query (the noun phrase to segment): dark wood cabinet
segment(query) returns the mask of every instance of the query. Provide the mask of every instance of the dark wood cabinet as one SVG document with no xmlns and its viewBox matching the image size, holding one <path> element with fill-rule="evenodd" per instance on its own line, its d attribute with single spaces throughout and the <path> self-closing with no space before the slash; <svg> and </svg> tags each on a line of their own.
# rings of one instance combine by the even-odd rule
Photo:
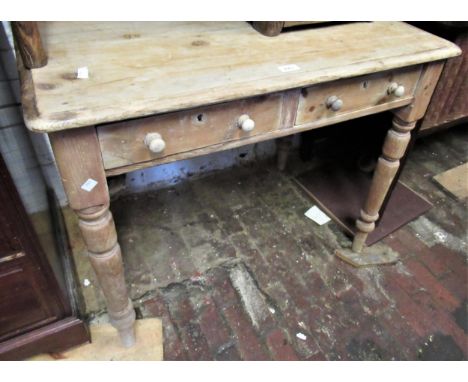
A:
<svg viewBox="0 0 468 382">
<path fill-rule="evenodd" d="M 462 55 L 448 59 L 445 65 L 430 102 L 426 114 L 421 123 L 420 133 L 423 135 L 444 129 L 468 121 L 468 21 L 448 22 L 441 21 L 439 22 L 414 22 L 413 24 L 422 29 L 448 40 L 452 41 L 460 47 L 462 51 Z"/>
<path fill-rule="evenodd" d="M 89 334 L 85 324 L 73 315 L 70 304 L 60 288 L 44 253 L 5 164 L 0 155 L 0 359 L 21 359 L 42 352 L 56 352 L 89 341 Z"/>
<path fill-rule="evenodd" d="M 453 40 L 462 50 L 462 55 L 448 60 L 445 66 L 430 103 L 425 117 L 422 123 L 421 131 L 434 131 L 440 128 L 449 127 L 464 122 L 468 121 L 468 32 L 466 29 L 457 35 Z"/>
<path fill-rule="evenodd" d="M 46 295 L 47 291 L 44 278 L 38 271 L 31 270 L 28 259 L 20 257 L 1 267 L 0 274 L 0 283 L 2 290 L 0 297 L 0 341 L 4 340 L 25 332 L 34 328 L 56 320 L 60 317 L 60 311 L 57 306 L 54 306 L 55 300 Z M 24 254 L 21 252 L 17 254 Z"/>
</svg>

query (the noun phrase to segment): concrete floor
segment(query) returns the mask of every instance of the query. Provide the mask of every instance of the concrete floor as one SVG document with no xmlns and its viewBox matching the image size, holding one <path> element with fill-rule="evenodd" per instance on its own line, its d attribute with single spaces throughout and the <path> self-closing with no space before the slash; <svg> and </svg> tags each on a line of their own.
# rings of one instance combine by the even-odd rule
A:
<svg viewBox="0 0 468 382">
<path fill-rule="evenodd" d="M 303 214 L 314 203 L 291 181 L 293 176 L 315 165 L 312 161 L 305 164 L 293 156 L 285 173 L 278 172 L 272 163 L 264 162 L 248 167 L 225 170 L 199 180 L 189 181 L 167 189 L 122 197 L 111 203 L 123 251 L 128 285 L 140 317 L 158 316 L 164 319 L 164 359 L 215 359 L 222 360 L 286 359 L 369 360 L 466 359 L 468 354 L 467 335 L 467 202 L 455 200 L 432 181 L 432 176 L 468 161 L 466 146 L 468 136 L 466 128 L 455 128 L 418 141 L 400 180 L 433 203 L 434 207 L 427 213 L 385 239 L 384 243 L 400 253 L 401 261 L 396 265 L 354 270 L 333 255 L 335 248 L 348 244 L 349 240 L 334 222 L 319 227 Z M 105 318 L 105 306 L 93 273 L 84 255 L 84 247 L 76 227 L 72 223 L 70 236 L 87 311 L 95 319 Z"/>
</svg>

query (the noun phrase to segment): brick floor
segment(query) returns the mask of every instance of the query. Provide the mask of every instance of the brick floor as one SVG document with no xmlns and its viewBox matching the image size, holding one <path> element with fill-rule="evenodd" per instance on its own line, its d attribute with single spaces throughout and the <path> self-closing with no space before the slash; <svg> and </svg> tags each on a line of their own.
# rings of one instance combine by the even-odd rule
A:
<svg viewBox="0 0 468 382">
<path fill-rule="evenodd" d="M 168 189 L 120 198 L 112 207 L 118 227 L 132 297 L 144 317 L 155 316 L 164 318 L 164 357 L 168 360 L 371 360 L 466 359 L 468 354 L 467 335 L 467 269 L 466 202 L 455 200 L 432 183 L 431 176 L 468 160 L 464 145 L 468 134 L 462 129 L 454 129 L 418 142 L 402 177 L 403 181 L 435 205 L 427 214 L 387 237 L 383 242 L 401 254 L 401 260 L 397 265 L 358 269 L 348 266 L 333 255 L 335 248 L 350 242 L 335 223 L 318 226 L 302 215 L 313 204 L 292 182 L 291 177 L 307 166 L 292 157 L 289 172 L 279 173 L 271 163 L 260 163 L 250 168 L 231 169 Z M 96 290 L 98 303 L 103 306 L 102 296 Z"/>
</svg>

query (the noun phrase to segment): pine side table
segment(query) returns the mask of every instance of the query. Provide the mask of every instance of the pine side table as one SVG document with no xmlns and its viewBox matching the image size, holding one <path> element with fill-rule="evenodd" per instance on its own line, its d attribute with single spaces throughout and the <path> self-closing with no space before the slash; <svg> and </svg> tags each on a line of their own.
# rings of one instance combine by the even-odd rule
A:
<svg viewBox="0 0 468 382">
<path fill-rule="evenodd" d="M 106 177 L 160 164 L 271 139 L 279 138 L 358 117 L 390 110 L 394 113 L 393 126 L 388 132 L 366 202 L 356 220 L 358 230 L 351 248 L 336 250 L 341 258 L 355 265 L 377 264 L 395 261 L 394 254 L 364 245 L 366 237 L 374 228 L 380 208 L 405 152 L 416 122 L 423 117 L 446 59 L 461 54 L 456 45 L 402 22 L 359 22 L 285 33 L 273 38 L 263 36 L 245 22 L 44 22 L 15 22 L 12 27 L 17 44 L 24 116 L 27 127 L 33 131 L 48 134 L 70 205 L 79 217 L 79 224 L 89 252 L 89 256 L 105 296 L 109 315 L 125 346 L 133 345 L 135 315 L 125 282 L 120 248 L 111 212 Z"/>
</svg>

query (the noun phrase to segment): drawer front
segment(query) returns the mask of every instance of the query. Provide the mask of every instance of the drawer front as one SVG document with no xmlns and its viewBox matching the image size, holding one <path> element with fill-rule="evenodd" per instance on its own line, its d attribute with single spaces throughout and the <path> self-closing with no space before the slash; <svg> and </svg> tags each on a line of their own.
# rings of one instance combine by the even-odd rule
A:
<svg viewBox="0 0 468 382">
<path fill-rule="evenodd" d="M 280 92 L 268 95 L 200 108 L 139 119 L 100 126 L 97 128 L 105 169 L 110 169 L 153 160 L 221 143 L 250 137 L 279 129 L 281 124 L 282 104 L 282 96 Z M 159 134 L 164 149 L 160 153 L 151 152 L 145 140 L 149 133 L 153 138 L 155 133 Z M 239 124 L 239 118 L 243 115 L 247 115 L 256 124 L 251 131 L 244 131 Z"/>
<path fill-rule="evenodd" d="M 380 111 L 400 106 L 406 100 L 408 104 L 413 96 L 421 71 L 421 67 L 413 67 L 347 79 L 321 84 L 302 89 L 298 107 L 298 111 L 295 124 L 300 125 L 316 122 L 326 119 L 331 119 L 351 113 L 367 110 L 369 114 L 376 108 Z M 393 83 L 404 87 L 404 93 L 397 95 L 393 93 L 389 94 L 389 88 Z M 327 106 L 327 101 L 332 97 L 341 101 L 341 106 L 337 103 L 334 111 L 331 101 Z"/>
</svg>

